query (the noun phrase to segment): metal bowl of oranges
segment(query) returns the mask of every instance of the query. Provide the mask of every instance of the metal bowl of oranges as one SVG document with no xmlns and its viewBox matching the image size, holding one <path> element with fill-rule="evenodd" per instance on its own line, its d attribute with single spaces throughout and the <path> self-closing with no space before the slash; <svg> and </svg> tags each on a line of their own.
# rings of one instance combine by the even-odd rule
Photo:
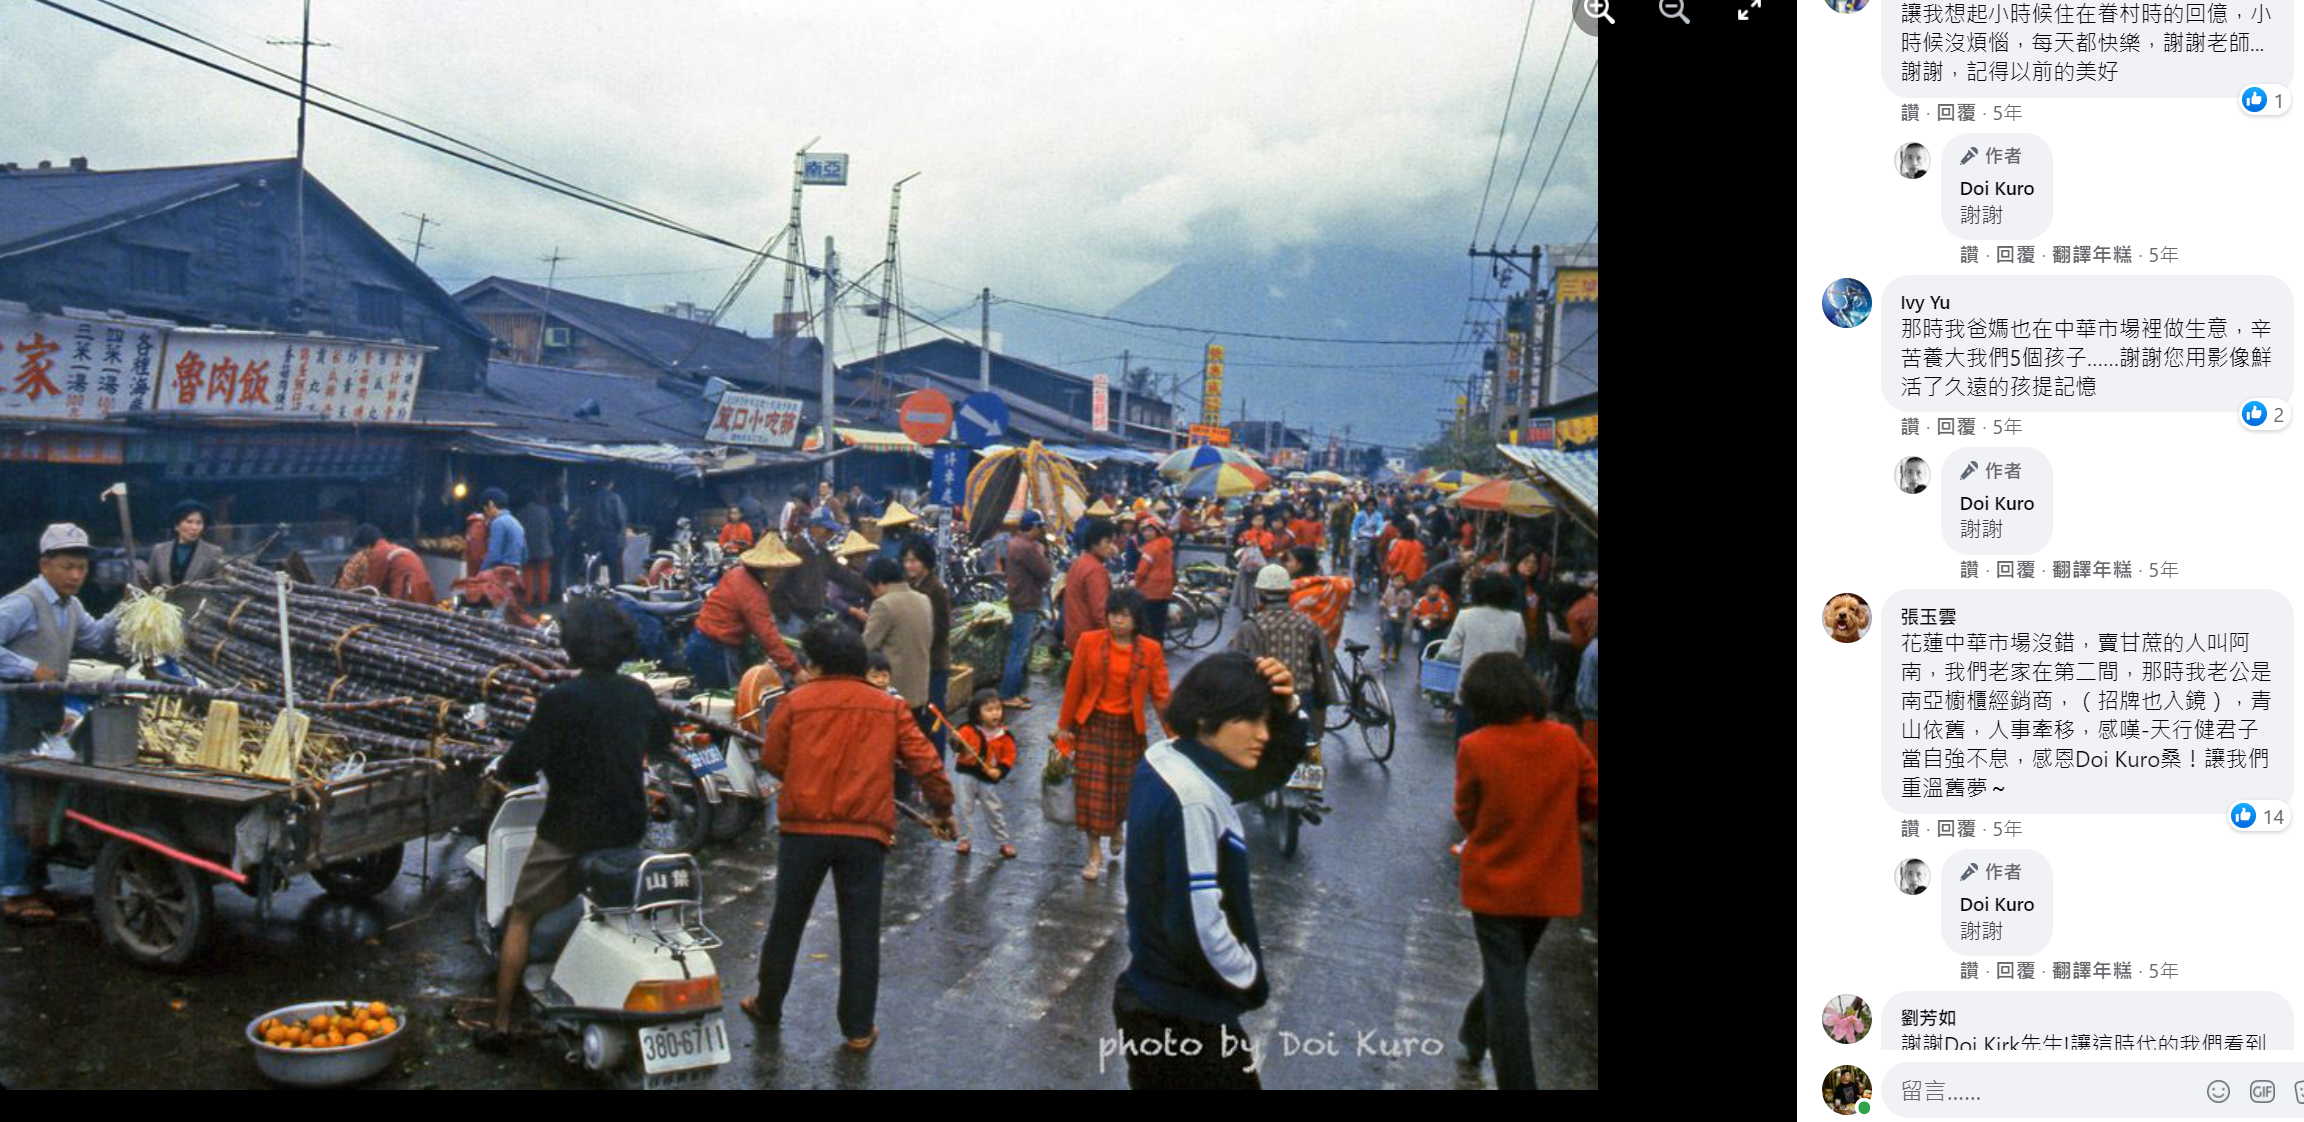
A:
<svg viewBox="0 0 2304 1122">
<path fill-rule="evenodd" d="M 384 1002 L 333 1001 L 304 1003 L 276 1010 L 250 1022 L 245 1035 L 254 1048 L 258 1070 L 269 1079 L 292 1086 L 317 1087 L 345 1085 L 369 1078 L 392 1065 L 405 1024 L 404 1010 L 391 1008 Z"/>
</svg>

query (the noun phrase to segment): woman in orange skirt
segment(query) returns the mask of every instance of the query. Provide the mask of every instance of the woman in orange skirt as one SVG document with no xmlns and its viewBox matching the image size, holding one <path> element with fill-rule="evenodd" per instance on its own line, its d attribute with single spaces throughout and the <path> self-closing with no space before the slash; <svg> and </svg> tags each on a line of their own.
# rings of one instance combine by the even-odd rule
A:
<svg viewBox="0 0 2304 1122">
<path fill-rule="evenodd" d="M 1119 831 L 1127 816 L 1132 772 L 1146 750 L 1146 711 L 1164 712 L 1170 696 L 1170 684 L 1161 645 L 1138 634 L 1144 602 L 1139 592 L 1125 588 L 1112 594 L 1106 604 L 1105 627 L 1081 635 L 1071 666 L 1059 719 L 1058 739 L 1075 744 L 1076 824 L 1087 840 L 1087 860 L 1080 873 L 1085 880 L 1098 880 L 1104 862 L 1103 839 L 1112 839 L 1111 860 L 1119 859 Z"/>
</svg>

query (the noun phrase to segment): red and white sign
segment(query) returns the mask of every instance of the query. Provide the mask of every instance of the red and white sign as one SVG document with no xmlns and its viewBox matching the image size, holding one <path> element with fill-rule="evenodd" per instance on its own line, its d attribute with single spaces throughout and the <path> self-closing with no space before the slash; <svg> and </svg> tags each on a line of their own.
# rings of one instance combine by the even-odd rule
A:
<svg viewBox="0 0 2304 1122">
<path fill-rule="evenodd" d="M 156 324 L 44 315 L 0 309 L 0 416 L 94 421 L 108 415 L 151 408 L 157 376 L 166 346 L 167 328 Z"/>
<path fill-rule="evenodd" d="M 1092 406 L 1092 423 L 1095 430 L 1100 432 L 1109 431 L 1110 427 L 1109 402 L 1109 386 L 1108 375 L 1096 373 L 1093 377 Z"/>
<path fill-rule="evenodd" d="M 938 390 L 924 389 L 908 395 L 901 404 L 899 414 L 900 427 L 907 437 L 922 447 L 931 446 L 941 441 L 950 431 L 953 421 L 953 408 L 949 399 Z"/>
<path fill-rule="evenodd" d="M 352 422 L 409 420 L 427 348 L 369 341 L 245 332 L 180 329 L 170 332 L 153 408 L 158 411 L 319 418 Z"/>
<path fill-rule="evenodd" d="M 710 443 L 737 444 L 785 448 L 792 447 L 798 434 L 802 416 L 802 403 L 797 400 L 730 392 L 722 395 L 704 438 Z"/>
</svg>

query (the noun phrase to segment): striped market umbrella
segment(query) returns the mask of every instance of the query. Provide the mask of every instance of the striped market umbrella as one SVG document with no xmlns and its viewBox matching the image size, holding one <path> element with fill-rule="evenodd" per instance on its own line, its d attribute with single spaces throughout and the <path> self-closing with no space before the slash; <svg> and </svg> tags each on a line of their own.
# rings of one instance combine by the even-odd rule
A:
<svg viewBox="0 0 2304 1122">
<path fill-rule="evenodd" d="M 1334 485 L 1344 485 L 1350 482 L 1346 477 L 1333 471 L 1322 470 L 1310 473 L 1305 479 L 1310 482 Z"/>
<path fill-rule="evenodd" d="M 1429 481 L 1430 485 L 1443 492 L 1453 492 L 1474 487 L 1489 482 L 1491 477 L 1460 469 L 1441 472 Z"/>
<path fill-rule="evenodd" d="M 1517 516 L 1534 516 L 1554 511 L 1554 505 L 1532 485 L 1515 480 L 1493 479 L 1454 494 L 1447 502 L 1462 509 L 1484 511 L 1500 511 Z"/>
<path fill-rule="evenodd" d="M 1162 477 L 1175 481 L 1182 481 L 1197 471 L 1213 466 L 1226 464 L 1255 467 L 1255 461 L 1245 453 L 1228 448 L 1202 444 L 1177 451 L 1163 461 L 1156 470 Z"/>
<path fill-rule="evenodd" d="M 1271 485 L 1271 477 L 1253 465 L 1220 464 L 1200 469 L 1189 476 L 1179 488 L 1179 494 L 1188 498 L 1229 497 L 1251 493 Z"/>
</svg>

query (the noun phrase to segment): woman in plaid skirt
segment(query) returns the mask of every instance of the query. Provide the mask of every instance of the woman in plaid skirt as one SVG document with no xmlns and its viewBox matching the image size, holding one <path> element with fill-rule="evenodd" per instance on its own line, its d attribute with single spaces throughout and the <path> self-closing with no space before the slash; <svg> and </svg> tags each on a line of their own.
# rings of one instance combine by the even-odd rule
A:
<svg viewBox="0 0 2304 1122">
<path fill-rule="evenodd" d="M 1105 862 L 1103 839 L 1112 838 L 1111 861 L 1119 860 L 1119 830 L 1127 815 L 1131 775 L 1146 749 L 1146 710 L 1165 711 L 1171 691 L 1161 645 L 1138 634 L 1144 603 L 1140 592 L 1125 589 L 1114 592 L 1106 603 L 1105 627 L 1081 635 L 1069 673 L 1059 720 L 1058 739 L 1075 745 L 1076 824 L 1086 837 L 1088 854 L 1081 876 L 1096 881 Z"/>
</svg>

